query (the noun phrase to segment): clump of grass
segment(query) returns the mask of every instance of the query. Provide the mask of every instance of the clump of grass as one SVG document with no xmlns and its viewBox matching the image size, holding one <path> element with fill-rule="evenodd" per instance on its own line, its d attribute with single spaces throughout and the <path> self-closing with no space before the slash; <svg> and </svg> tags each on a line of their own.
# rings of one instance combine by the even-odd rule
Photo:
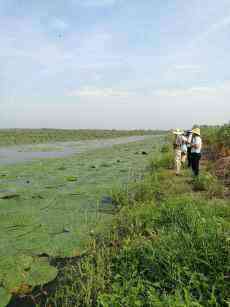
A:
<svg viewBox="0 0 230 307">
<path fill-rule="evenodd" d="M 115 208 L 120 209 L 120 208 L 128 205 L 129 204 L 128 193 L 128 186 L 126 185 L 122 187 L 115 187 L 111 190 L 111 194 L 112 204 L 113 204 Z"/>
<path fill-rule="evenodd" d="M 173 156 L 170 152 L 162 154 L 156 155 L 155 155 L 150 159 L 149 166 L 151 172 L 155 172 L 159 170 L 160 169 L 164 168 L 169 169 L 173 168 L 174 161 L 173 160 Z"/>
<path fill-rule="evenodd" d="M 141 203 L 158 201 L 162 201 L 166 196 L 166 192 L 159 179 L 159 173 L 152 173 L 145 176 L 136 182 L 131 182 L 122 188 L 118 189 L 113 189 L 111 195 L 114 204 L 116 208 L 120 209 L 124 207 L 132 207 L 136 205 L 134 204 Z"/>
<path fill-rule="evenodd" d="M 213 175 L 212 175 L 209 173 L 202 173 L 201 175 L 194 178 L 193 181 L 193 187 L 195 191 L 208 191 L 210 187 L 210 185 L 213 185 L 216 181 L 216 180 Z"/>
<path fill-rule="evenodd" d="M 161 149 L 161 153 L 169 153 L 171 150 L 171 148 L 169 144 L 164 144 Z"/>
<path fill-rule="evenodd" d="M 224 188 L 222 184 L 218 181 L 217 177 L 208 172 L 205 172 L 198 176 L 193 179 L 193 185 L 194 191 L 204 191 L 208 192 L 209 196 L 218 196 L 222 197 L 224 192 Z"/>
</svg>

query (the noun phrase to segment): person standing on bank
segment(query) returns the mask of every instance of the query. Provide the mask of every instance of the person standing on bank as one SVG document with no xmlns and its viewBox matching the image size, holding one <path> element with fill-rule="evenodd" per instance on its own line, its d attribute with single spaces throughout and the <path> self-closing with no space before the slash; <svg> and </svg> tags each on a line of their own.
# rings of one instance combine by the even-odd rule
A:
<svg viewBox="0 0 230 307">
<path fill-rule="evenodd" d="M 191 164 L 194 175 L 197 176 L 199 175 L 199 166 L 201 157 L 202 143 L 201 135 L 200 130 L 199 128 L 194 128 L 192 131 L 193 137 L 192 135 L 191 150 Z"/>
<path fill-rule="evenodd" d="M 182 152 L 181 148 L 182 144 L 182 136 L 183 132 L 179 129 L 176 129 L 173 133 L 175 136 L 173 144 L 175 155 L 175 163 L 176 175 L 178 175 L 180 174 L 181 166 L 181 162 Z"/>
<path fill-rule="evenodd" d="M 192 130 L 188 130 L 187 133 L 187 152 L 188 166 L 190 169 L 191 165 L 191 149 L 192 137 L 193 133 L 192 135 Z"/>
<path fill-rule="evenodd" d="M 181 152 L 182 150 L 181 157 L 181 161 L 184 168 L 185 166 L 185 164 L 187 156 L 187 140 L 188 142 L 187 137 L 185 131 L 182 136 L 182 141 Z"/>
</svg>

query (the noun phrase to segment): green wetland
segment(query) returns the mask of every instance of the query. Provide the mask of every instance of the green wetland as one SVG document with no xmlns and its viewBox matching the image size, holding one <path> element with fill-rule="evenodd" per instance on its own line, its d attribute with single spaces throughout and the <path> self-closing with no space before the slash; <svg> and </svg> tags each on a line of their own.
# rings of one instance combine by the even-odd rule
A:
<svg viewBox="0 0 230 307">
<path fill-rule="evenodd" d="M 57 276 L 57 269 L 49 263 L 56 258 L 72 258 L 85 253 L 89 242 L 94 232 L 109 225 L 113 217 L 113 205 L 112 196 L 115 190 L 130 180 L 139 176 L 145 167 L 147 159 L 146 153 L 154 151 L 163 138 L 158 136 L 149 137 L 133 142 L 139 138 L 127 139 L 97 143 L 90 147 L 89 142 L 83 147 L 79 154 L 63 158 L 39 159 L 13 164 L 1 164 L 0 169 L 0 280 L 0 306 L 5 306 L 13 294 L 21 294 L 29 292 L 34 286 L 46 284 Z M 36 147 L 25 147 L 19 154 L 36 152 Z M 44 153 L 49 152 L 49 144 L 48 147 L 42 147 Z M 41 147 L 37 147 L 40 152 Z"/>
<path fill-rule="evenodd" d="M 0 246 L 0 306 L 17 307 L 192 307 L 230 307 L 230 195 L 229 124 L 219 128 L 203 127 L 204 153 L 201 163 L 201 175 L 197 178 L 193 177 L 190 169 L 184 167 L 180 176 L 175 176 L 171 136 L 167 135 L 147 137 L 142 140 L 100 148 L 85 148 L 77 154 L 59 158 L 33 160 L 27 163 L 7 164 L 0 166 L 0 229 L 1 233 Z M 24 147 L 22 154 L 30 154 L 39 149 L 39 154 L 49 152 L 51 144 L 43 145 Z M 55 143 L 52 147 L 59 154 L 61 146 Z"/>
<path fill-rule="evenodd" d="M 60 142 L 86 140 L 100 139 L 104 139 L 120 137 L 139 136 L 156 134 L 157 135 L 165 133 L 164 131 L 156 130 L 155 131 L 151 130 L 97 130 L 83 129 L 79 130 L 63 129 L 0 129 L 0 146 L 13 145 L 30 144 L 42 144 Z"/>
<path fill-rule="evenodd" d="M 52 158 L 68 157 L 77 154 L 100 148 L 110 147 L 114 145 L 127 144 L 131 142 L 144 140 L 148 136 L 129 136 L 127 137 L 116 137 L 115 139 L 111 139 L 107 138 L 78 141 L 71 141 L 42 144 L 27 145 L 23 144 L 15 146 L 4 146 L 0 147 L 0 164 L 13 164 L 21 162 L 26 162 L 31 161 L 35 159 Z"/>
</svg>

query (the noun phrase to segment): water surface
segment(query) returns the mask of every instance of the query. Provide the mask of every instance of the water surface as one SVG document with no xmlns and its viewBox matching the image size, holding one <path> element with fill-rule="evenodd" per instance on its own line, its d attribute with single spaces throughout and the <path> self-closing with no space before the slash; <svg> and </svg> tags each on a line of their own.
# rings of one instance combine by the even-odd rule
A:
<svg viewBox="0 0 230 307">
<path fill-rule="evenodd" d="M 23 162 L 27 162 L 35 159 L 58 158 L 71 156 L 96 149 L 101 148 L 110 147 L 114 145 L 124 144 L 143 140 L 151 136 L 132 136 L 130 137 L 124 137 L 109 139 L 86 140 L 82 141 L 70 142 L 59 142 L 46 144 L 24 145 L 20 145 L 8 147 L 4 147 L 0 148 L 0 164 L 4 165 L 9 164 L 13 164 Z"/>
</svg>

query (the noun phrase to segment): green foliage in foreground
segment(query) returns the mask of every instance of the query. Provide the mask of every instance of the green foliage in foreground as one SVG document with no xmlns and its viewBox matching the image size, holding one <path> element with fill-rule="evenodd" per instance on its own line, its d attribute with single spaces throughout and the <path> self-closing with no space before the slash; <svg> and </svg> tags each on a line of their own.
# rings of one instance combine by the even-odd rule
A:
<svg viewBox="0 0 230 307">
<path fill-rule="evenodd" d="M 59 279 L 59 288 L 49 303 L 53 302 L 53 306 L 177 306 L 226 306 L 229 301 L 229 265 L 230 267 L 229 224 L 226 220 L 230 217 L 229 207 L 225 205 L 209 204 L 202 201 L 194 201 L 184 198 L 179 200 L 171 199 L 158 208 L 153 204 L 144 204 L 122 210 L 119 216 L 114 230 L 103 239 L 103 245 L 95 248 L 95 252 L 76 265 L 66 267 Z M 108 246 L 109 241 L 113 247 Z"/>
<path fill-rule="evenodd" d="M 49 264 L 48 258 L 41 258 L 24 255 L 20 254 L 16 257 L 12 256 L 6 256 L 1 258 L 0 267 L 0 306 L 6 306 L 10 300 L 12 293 L 16 294 L 21 292 L 22 293 L 30 292 L 34 286 L 43 284 L 47 283 L 51 280 L 55 279 L 57 275 L 57 269 Z"/>
<path fill-rule="evenodd" d="M 68 141 L 88 140 L 93 139 L 110 138 L 131 136 L 144 135 L 155 135 L 166 133 L 165 131 L 155 130 L 157 131 L 147 130 L 93 130 L 75 130 L 53 129 L 0 129 L 0 146 L 8 145 L 29 144 L 36 144 L 53 142 Z"/>
<path fill-rule="evenodd" d="M 58 279 L 58 285 L 56 291 L 41 303 L 41 306 L 101 306 L 105 307 L 124 306 L 182 307 L 187 306 L 229 306 L 230 302 L 230 205 L 229 200 L 219 199 L 207 199 L 207 192 L 194 195 L 193 186 L 186 182 L 187 178 L 176 178 L 170 175 L 170 171 L 165 171 L 163 166 L 167 166 L 164 157 L 152 168 L 154 172 L 149 174 L 139 182 L 133 184 L 124 190 L 114 195 L 117 204 L 121 209 L 112 225 L 106 231 L 98 233 L 93 241 L 89 254 L 76 262 L 71 262 L 61 270 Z"/>
</svg>

